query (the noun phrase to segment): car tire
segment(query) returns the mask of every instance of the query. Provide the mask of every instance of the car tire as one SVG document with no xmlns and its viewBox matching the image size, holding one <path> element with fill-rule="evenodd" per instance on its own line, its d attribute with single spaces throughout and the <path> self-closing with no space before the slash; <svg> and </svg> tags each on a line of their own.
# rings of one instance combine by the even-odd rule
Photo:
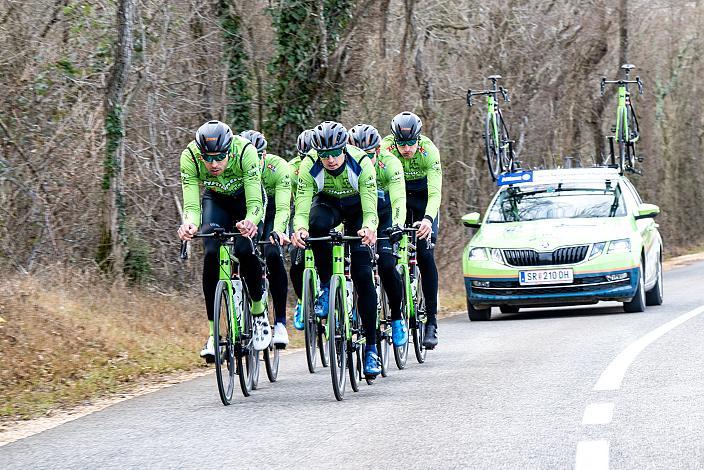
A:
<svg viewBox="0 0 704 470">
<path fill-rule="evenodd" d="M 623 307 L 625 312 L 630 313 L 637 313 L 645 311 L 646 305 L 646 296 L 644 288 L 644 276 L 643 263 L 639 267 L 639 277 L 638 286 L 635 294 L 632 300 L 628 302 L 624 302 Z"/>
<path fill-rule="evenodd" d="M 500 306 L 500 311 L 504 314 L 514 314 L 519 312 L 520 308 L 521 307 L 513 306 Z"/>
<path fill-rule="evenodd" d="M 468 317 L 470 321 L 489 321 L 491 318 L 491 307 L 480 309 L 476 309 L 469 301 L 467 298 L 467 305 Z"/>
<path fill-rule="evenodd" d="M 663 304 L 663 284 L 662 263 L 661 256 L 658 257 L 656 279 L 656 283 L 650 290 L 646 292 L 646 306 L 655 306 Z"/>
</svg>

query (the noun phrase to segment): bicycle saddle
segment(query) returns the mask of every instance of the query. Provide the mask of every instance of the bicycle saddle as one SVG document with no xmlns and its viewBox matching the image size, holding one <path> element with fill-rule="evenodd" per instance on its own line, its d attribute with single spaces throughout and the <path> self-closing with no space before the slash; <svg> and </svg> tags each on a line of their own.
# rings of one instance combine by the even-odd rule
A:
<svg viewBox="0 0 704 470">
<path fill-rule="evenodd" d="M 492 75 L 487 78 L 493 80 L 497 79 L 501 79 L 503 77 L 500 75 Z"/>
<path fill-rule="evenodd" d="M 623 64 L 621 67 L 622 69 L 629 70 L 636 68 L 636 66 L 631 64 Z"/>
</svg>

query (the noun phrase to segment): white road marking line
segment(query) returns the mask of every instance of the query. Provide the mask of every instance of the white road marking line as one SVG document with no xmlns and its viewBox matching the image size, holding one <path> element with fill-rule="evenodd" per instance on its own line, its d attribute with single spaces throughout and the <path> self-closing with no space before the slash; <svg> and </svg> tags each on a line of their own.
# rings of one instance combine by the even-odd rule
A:
<svg viewBox="0 0 704 470">
<path fill-rule="evenodd" d="M 666 323 L 638 339 L 623 350 L 608 366 L 601 375 L 593 390 L 599 391 L 618 390 L 620 387 L 624 376 L 629 366 L 644 349 L 650 344 L 671 330 L 690 319 L 704 312 L 704 306 L 699 307 L 676 318 Z"/>
<path fill-rule="evenodd" d="M 594 403 L 587 406 L 584 413 L 582 424 L 585 425 L 598 425 L 607 424 L 611 422 L 613 416 L 614 404 L 612 403 Z"/>
<path fill-rule="evenodd" d="M 608 470 L 609 466 L 609 440 L 594 440 L 592 441 L 582 441 L 578 442 L 577 447 L 575 470 Z"/>
</svg>

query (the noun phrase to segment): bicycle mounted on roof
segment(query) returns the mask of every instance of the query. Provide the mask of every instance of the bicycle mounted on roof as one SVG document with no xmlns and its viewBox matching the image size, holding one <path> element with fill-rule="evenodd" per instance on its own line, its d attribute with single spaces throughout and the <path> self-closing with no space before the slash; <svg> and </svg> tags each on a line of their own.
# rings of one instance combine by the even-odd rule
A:
<svg viewBox="0 0 704 470">
<path fill-rule="evenodd" d="M 636 67 L 631 64 L 623 64 L 620 68 L 624 70 L 625 78 L 617 80 L 607 80 L 605 76 L 601 78 L 600 86 L 601 96 L 605 94 L 606 84 L 618 84 L 618 99 L 616 123 L 612 128 L 613 136 L 606 136 L 609 142 L 611 167 L 618 168 L 621 174 L 628 172 L 642 174 L 641 170 L 635 168 L 635 161 L 642 162 L 643 156 L 636 156 L 635 144 L 640 138 L 637 116 L 632 102 L 628 84 L 636 84 L 640 95 L 643 95 L 643 83 L 638 75 L 634 80 L 629 80 L 630 71 Z M 614 148 L 614 139 L 618 145 L 618 162 L 616 156 Z"/>
<path fill-rule="evenodd" d="M 497 84 L 502 75 L 492 75 L 487 77 L 492 83 L 492 89 L 477 91 L 468 90 L 466 100 L 469 107 L 473 106 L 472 97 L 483 95 L 487 97 L 487 113 L 485 119 L 485 131 L 483 136 L 485 141 L 485 153 L 491 176 L 494 182 L 501 173 L 514 171 L 516 165 L 513 147 L 514 141 L 510 139 L 503 115 L 499 107 L 499 94 L 503 97 L 504 102 L 510 102 L 508 90 Z"/>
</svg>

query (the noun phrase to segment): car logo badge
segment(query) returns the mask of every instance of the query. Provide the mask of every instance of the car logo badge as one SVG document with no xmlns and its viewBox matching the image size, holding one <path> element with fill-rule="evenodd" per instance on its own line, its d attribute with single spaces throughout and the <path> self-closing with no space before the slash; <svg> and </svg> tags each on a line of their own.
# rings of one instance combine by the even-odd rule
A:
<svg viewBox="0 0 704 470">
<path fill-rule="evenodd" d="M 540 243 L 540 248 L 545 249 L 549 249 L 550 247 L 550 243 L 548 242 L 544 242 Z"/>
</svg>

